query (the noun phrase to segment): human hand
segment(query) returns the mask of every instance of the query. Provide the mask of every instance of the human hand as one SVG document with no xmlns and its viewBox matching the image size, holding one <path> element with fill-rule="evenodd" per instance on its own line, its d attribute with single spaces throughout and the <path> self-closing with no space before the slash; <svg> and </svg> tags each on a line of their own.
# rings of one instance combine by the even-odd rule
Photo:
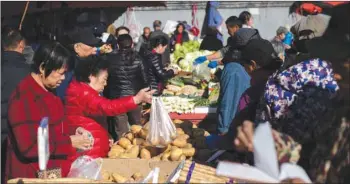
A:
<svg viewBox="0 0 350 184">
<path fill-rule="evenodd" d="M 203 63 L 207 60 L 206 56 L 201 56 L 197 58 L 196 58 L 194 62 L 194 65 L 197 65 Z"/>
<path fill-rule="evenodd" d="M 72 147 L 73 147 L 80 150 L 88 150 L 91 146 L 92 148 L 92 143 L 90 139 L 87 136 L 83 135 L 71 135 L 70 138 L 72 143 Z"/>
<path fill-rule="evenodd" d="M 91 133 L 85 129 L 81 127 L 78 127 L 76 130 L 76 134 L 74 135 L 82 135 L 88 137 L 88 135 Z"/>
<path fill-rule="evenodd" d="M 97 49 L 96 47 L 92 47 L 82 43 L 78 43 L 74 44 L 74 49 L 76 53 L 77 53 L 79 57 L 87 57 L 91 55 L 95 55 L 97 53 Z"/>
<path fill-rule="evenodd" d="M 150 88 L 145 88 L 141 90 L 133 97 L 135 104 L 139 104 L 143 102 L 150 103 L 152 102 L 152 95 L 157 91 L 155 90 L 150 90 Z"/>
<path fill-rule="evenodd" d="M 170 69 L 173 70 L 173 71 L 176 76 L 179 72 L 179 70 L 175 69 Z"/>
<path fill-rule="evenodd" d="M 254 127 L 252 122 L 247 120 L 243 122 L 243 125 L 238 127 L 237 130 L 237 136 L 234 141 L 235 147 L 236 145 L 237 150 L 242 151 L 248 151 L 252 152 L 253 150 L 253 143 Z"/>
<path fill-rule="evenodd" d="M 213 69 L 217 67 L 218 66 L 218 62 L 216 61 L 211 61 L 208 65 L 209 68 Z"/>
</svg>

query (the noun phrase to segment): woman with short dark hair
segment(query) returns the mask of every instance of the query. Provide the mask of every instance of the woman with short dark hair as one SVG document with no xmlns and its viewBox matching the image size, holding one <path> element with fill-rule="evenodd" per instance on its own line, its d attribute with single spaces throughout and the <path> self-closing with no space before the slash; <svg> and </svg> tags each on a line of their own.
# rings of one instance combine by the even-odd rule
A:
<svg viewBox="0 0 350 184">
<path fill-rule="evenodd" d="M 64 79 L 64 75 L 67 66 L 70 61 L 71 57 L 68 51 L 58 42 L 50 42 L 41 45 L 35 54 L 32 69 L 33 72 L 21 81 L 12 94 L 9 100 L 8 114 L 9 138 L 5 179 L 22 178 L 35 178 L 38 170 L 39 172 L 38 159 L 38 155 L 37 132 L 39 123 L 43 117 L 48 117 L 50 146 L 50 159 L 47 166 L 48 173 L 53 169 L 58 169 L 57 175 L 66 176 L 69 171 L 71 162 L 66 160 L 67 156 L 74 154 L 76 149 L 85 149 L 89 147 L 91 143 L 89 139 L 82 135 L 69 134 L 64 127 L 65 123 L 63 122 L 64 110 L 61 100 L 51 92 L 59 86 Z"/>
<path fill-rule="evenodd" d="M 177 44 L 181 44 L 181 46 L 184 42 L 188 42 L 190 40 L 189 37 L 189 36 L 186 30 L 185 29 L 185 25 L 183 23 L 179 23 L 176 27 L 176 29 L 173 34 L 171 38 L 170 37 L 171 48 L 172 52 L 175 48 L 176 43 Z"/>
<path fill-rule="evenodd" d="M 145 63 L 147 70 L 148 80 L 152 89 L 157 89 L 156 95 L 160 95 L 162 91 L 164 88 L 164 82 L 169 79 L 177 75 L 178 71 L 173 69 L 165 70 L 161 60 L 161 56 L 164 52 L 167 47 L 168 42 L 167 41 L 166 37 L 165 37 L 161 35 L 153 38 L 151 38 L 150 42 L 151 50 L 144 49 L 142 54 L 145 61 Z"/>
<path fill-rule="evenodd" d="M 67 90 L 65 100 L 65 112 L 69 129 L 72 134 L 79 127 L 84 128 L 93 140 L 93 144 L 91 149 L 83 152 L 82 154 L 87 155 L 94 158 L 101 157 L 106 157 L 109 150 L 109 138 L 106 119 L 107 116 L 115 116 L 137 108 L 139 104 L 146 102 L 150 104 L 153 92 L 146 88 L 141 90 L 136 94 L 126 96 L 116 99 L 110 100 L 99 95 L 107 84 L 109 63 L 105 60 L 99 57 L 91 57 L 83 62 L 79 63 L 75 71 L 75 79 L 70 84 Z M 69 157 L 69 160 L 74 160 L 81 155 L 81 153 Z"/>
</svg>

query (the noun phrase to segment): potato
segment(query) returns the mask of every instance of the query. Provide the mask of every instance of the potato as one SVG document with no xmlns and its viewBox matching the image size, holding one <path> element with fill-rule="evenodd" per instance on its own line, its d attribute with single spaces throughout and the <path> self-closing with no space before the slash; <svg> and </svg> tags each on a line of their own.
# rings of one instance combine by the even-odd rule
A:
<svg viewBox="0 0 350 184">
<path fill-rule="evenodd" d="M 146 141 L 144 139 L 140 138 L 134 138 L 132 142 L 133 145 L 141 145 Z"/>
<path fill-rule="evenodd" d="M 132 177 L 135 181 L 140 181 L 145 177 L 139 172 L 137 172 L 133 174 Z"/>
<path fill-rule="evenodd" d="M 172 161 L 179 161 L 180 158 L 182 154 L 182 150 L 180 149 L 174 149 L 176 150 L 172 150 L 170 154 L 170 157 Z"/>
<path fill-rule="evenodd" d="M 150 144 L 151 142 L 151 145 L 156 146 L 158 146 L 160 142 L 159 139 L 155 139 L 151 140 Z"/>
<path fill-rule="evenodd" d="M 171 152 L 167 152 L 165 153 L 161 156 L 161 160 L 164 161 L 169 161 L 169 158 L 171 154 Z"/>
<path fill-rule="evenodd" d="M 141 129 L 138 134 L 140 138 L 146 139 L 148 134 L 148 130 L 142 129 Z"/>
<path fill-rule="evenodd" d="M 121 149 L 115 149 L 108 152 L 108 157 L 111 158 L 118 158 L 123 152 L 124 154 L 124 148 L 123 150 Z"/>
<path fill-rule="evenodd" d="M 187 157 L 191 157 L 195 155 L 195 148 L 182 148 L 183 155 L 185 155 Z"/>
<path fill-rule="evenodd" d="M 120 154 L 119 158 L 138 158 L 139 152 L 139 146 L 135 145 L 133 146 L 124 153 Z"/>
<path fill-rule="evenodd" d="M 152 145 L 148 142 L 148 141 L 144 141 L 141 145 L 145 147 L 148 147 Z"/>
<path fill-rule="evenodd" d="M 119 173 L 113 173 L 112 176 L 115 182 L 120 183 L 126 183 L 126 182 L 128 179 L 127 178 L 123 176 L 118 174 Z"/>
<path fill-rule="evenodd" d="M 179 161 L 181 161 L 186 160 L 186 156 L 183 154 L 182 154 L 179 159 Z"/>
<path fill-rule="evenodd" d="M 189 143 L 188 142 L 184 148 L 192 148 L 193 147 L 192 144 Z"/>
<path fill-rule="evenodd" d="M 210 133 L 206 131 L 205 130 L 204 136 L 206 137 L 210 135 Z"/>
<path fill-rule="evenodd" d="M 185 139 L 180 138 L 176 138 L 172 143 L 172 145 L 176 146 L 177 147 L 182 148 L 186 146 L 187 142 Z"/>
<path fill-rule="evenodd" d="M 142 148 L 140 152 L 140 157 L 143 159 L 151 159 L 151 155 L 150 151 L 146 150 L 148 149 Z"/>
<path fill-rule="evenodd" d="M 172 151 L 176 149 L 180 149 L 176 146 L 172 146 L 171 148 L 171 152 Z"/>
<path fill-rule="evenodd" d="M 134 135 L 130 132 L 124 135 L 126 136 L 123 136 L 131 141 L 133 141 L 134 137 Z"/>
<path fill-rule="evenodd" d="M 152 157 L 151 160 L 158 161 L 162 160 L 161 159 L 161 156 L 163 155 L 157 155 L 159 156 Z"/>
<path fill-rule="evenodd" d="M 132 148 L 134 146 L 131 144 L 127 146 L 126 150 L 128 150 Z"/>
<path fill-rule="evenodd" d="M 143 126 L 137 125 L 132 125 L 130 129 L 131 131 L 134 135 L 139 133 L 141 131 L 142 127 Z"/>
<path fill-rule="evenodd" d="M 197 125 L 193 124 L 192 128 L 198 128 L 198 126 Z"/>
<path fill-rule="evenodd" d="M 182 135 L 186 133 L 180 128 L 176 128 L 176 131 L 178 135 Z"/>
<path fill-rule="evenodd" d="M 181 134 L 183 135 L 179 135 L 178 134 L 177 139 L 182 139 L 186 140 L 189 139 L 189 135 L 185 134 Z"/>
<path fill-rule="evenodd" d="M 148 147 L 143 147 L 146 149 L 150 152 L 151 156 L 154 156 L 158 155 L 158 148 L 150 146 L 146 146 Z"/>
<path fill-rule="evenodd" d="M 111 181 L 112 179 L 110 173 L 107 171 L 102 171 L 101 174 L 102 180 L 105 181 Z"/>
<path fill-rule="evenodd" d="M 149 126 L 150 126 L 149 122 L 148 122 L 144 124 L 143 129 L 148 130 L 149 130 Z"/>
<path fill-rule="evenodd" d="M 125 149 L 127 149 L 128 145 L 131 145 L 131 141 L 128 139 L 123 137 L 119 139 L 118 144 Z"/>
<path fill-rule="evenodd" d="M 123 150 L 124 152 L 124 148 L 119 145 L 112 145 L 111 150 L 111 151 L 114 150 Z"/>
</svg>

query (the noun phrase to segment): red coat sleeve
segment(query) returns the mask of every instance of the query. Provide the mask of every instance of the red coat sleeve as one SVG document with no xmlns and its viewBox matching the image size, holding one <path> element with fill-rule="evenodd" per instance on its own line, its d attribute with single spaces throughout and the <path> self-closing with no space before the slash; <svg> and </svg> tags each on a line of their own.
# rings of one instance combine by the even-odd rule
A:
<svg viewBox="0 0 350 184">
<path fill-rule="evenodd" d="M 110 100 L 92 93 L 90 93 L 84 98 L 86 103 L 85 105 L 87 114 L 93 116 L 114 116 L 125 113 L 129 111 L 137 108 L 137 104 L 135 104 L 135 103 L 132 96 L 126 97 Z"/>
<path fill-rule="evenodd" d="M 64 134 L 62 118 L 63 118 L 63 108 L 62 103 L 54 98 L 42 98 L 39 100 L 34 100 L 24 97 L 18 99 L 14 98 L 10 101 L 8 117 L 9 117 L 9 122 L 11 133 L 11 141 L 14 145 L 14 149 L 18 152 L 20 156 L 26 159 L 38 159 L 37 131 L 39 123 L 42 117 L 49 116 L 49 139 L 50 153 L 51 157 L 64 158 L 70 154 L 74 154 L 75 150 L 72 145 L 69 135 Z"/>
</svg>

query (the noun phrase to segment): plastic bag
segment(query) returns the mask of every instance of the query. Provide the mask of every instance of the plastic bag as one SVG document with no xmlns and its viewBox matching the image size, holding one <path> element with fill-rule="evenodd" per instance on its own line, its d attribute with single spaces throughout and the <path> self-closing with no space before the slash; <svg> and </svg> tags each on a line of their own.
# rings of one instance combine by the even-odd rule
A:
<svg viewBox="0 0 350 184">
<path fill-rule="evenodd" d="M 123 25 L 129 28 L 130 32 L 129 34 L 133 39 L 134 42 L 137 43 L 140 36 L 141 36 L 142 32 L 142 25 L 136 19 L 135 12 L 131 9 L 133 8 L 128 8 L 124 18 L 124 23 Z"/>
<path fill-rule="evenodd" d="M 168 34 L 172 34 L 176 29 L 176 25 L 177 27 L 178 23 L 179 22 L 171 20 L 167 20 L 167 21 L 163 29 L 163 31 L 164 33 L 170 35 Z"/>
<path fill-rule="evenodd" d="M 207 66 L 208 64 L 207 62 L 203 62 L 205 63 L 194 65 L 193 66 L 193 77 L 196 81 L 196 79 L 210 81 L 211 77 L 211 69 Z"/>
<path fill-rule="evenodd" d="M 94 159 L 88 156 L 82 156 L 78 158 L 72 163 L 70 171 L 67 177 L 70 178 L 83 178 L 95 180 L 99 180 L 103 178 L 101 178 L 101 174 L 102 162 L 103 162 L 102 158 L 98 158 Z"/>
<path fill-rule="evenodd" d="M 171 119 L 162 102 L 160 97 L 153 97 L 152 100 L 151 112 L 150 117 L 150 123 L 149 132 L 147 137 L 147 141 L 151 143 L 151 145 L 159 147 L 164 147 L 171 143 L 172 141 L 176 136 L 176 128 Z"/>
</svg>

